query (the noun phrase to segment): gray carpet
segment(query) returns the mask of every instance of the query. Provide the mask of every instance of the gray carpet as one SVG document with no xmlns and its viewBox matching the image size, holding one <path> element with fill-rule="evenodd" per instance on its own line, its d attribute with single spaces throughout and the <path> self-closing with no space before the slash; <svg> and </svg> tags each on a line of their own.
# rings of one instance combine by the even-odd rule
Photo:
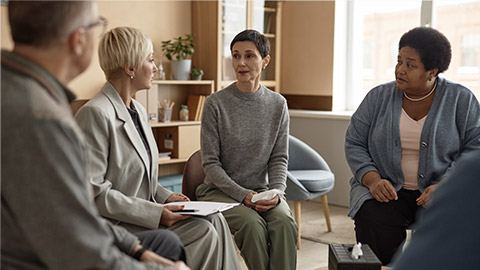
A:
<svg viewBox="0 0 480 270">
<path fill-rule="evenodd" d="M 322 206 L 321 203 L 306 201 L 302 203 L 301 237 L 308 240 L 328 244 L 332 243 L 351 244 L 355 244 L 355 237 L 353 221 L 347 215 L 349 208 L 331 205 L 330 204 L 329 209 L 332 228 L 332 232 L 328 232 Z"/>
</svg>

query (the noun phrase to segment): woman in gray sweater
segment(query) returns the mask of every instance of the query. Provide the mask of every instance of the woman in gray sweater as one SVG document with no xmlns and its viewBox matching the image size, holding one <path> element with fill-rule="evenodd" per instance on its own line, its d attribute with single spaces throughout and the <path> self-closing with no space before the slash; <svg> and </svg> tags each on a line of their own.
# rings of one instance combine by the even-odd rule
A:
<svg viewBox="0 0 480 270">
<path fill-rule="evenodd" d="M 347 159 L 354 176 L 350 180 L 351 187 L 349 216 L 354 219 L 357 241 L 369 245 L 385 266 L 406 238 L 406 229 L 414 223 L 417 211 L 430 203 L 435 190 L 443 179 L 447 178 L 455 166 L 456 160 L 467 153 L 480 149 L 480 106 L 472 92 L 463 86 L 437 76 L 448 68 L 451 57 L 450 43 L 444 35 L 432 28 L 417 27 L 404 34 L 400 40 L 398 57 L 395 73 L 396 81 L 380 85 L 369 92 L 353 116 L 346 134 L 345 150 Z"/>
<path fill-rule="evenodd" d="M 273 189 L 284 191 L 286 186 L 286 176 L 288 156 L 288 135 L 289 117 L 286 101 L 281 95 L 266 88 L 259 83 L 262 70 L 267 66 L 270 60 L 268 39 L 255 30 L 245 30 L 237 35 L 231 43 L 232 61 L 237 81 L 224 89 L 209 96 L 206 101 L 202 118 L 201 144 L 203 159 L 203 167 L 206 175 L 205 182 L 197 188 L 197 197 L 201 200 L 244 203 L 240 206 L 223 212 L 232 233 L 249 269 L 296 269 L 296 248 L 297 228 L 284 196 L 278 195 L 268 200 L 252 201 L 252 196 L 260 192 Z"/>
</svg>

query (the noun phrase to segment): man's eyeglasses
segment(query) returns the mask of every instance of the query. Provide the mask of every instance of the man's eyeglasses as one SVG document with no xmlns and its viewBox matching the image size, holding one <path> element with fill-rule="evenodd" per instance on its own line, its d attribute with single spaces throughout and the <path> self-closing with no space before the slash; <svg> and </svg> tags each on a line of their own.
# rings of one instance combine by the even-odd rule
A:
<svg viewBox="0 0 480 270">
<path fill-rule="evenodd" d="M 100 16 L 98 21 L 91 23 L 82 27 L 87 30 L 88 30 L 97 26 L 102 26 L 101 31 L 102 32 L 98 32 L 98 36 L 102 36 L 106 31 L 106 28 L 108 24 L 108 20 L 105 18 L 101 16 Z"/>
</svg>

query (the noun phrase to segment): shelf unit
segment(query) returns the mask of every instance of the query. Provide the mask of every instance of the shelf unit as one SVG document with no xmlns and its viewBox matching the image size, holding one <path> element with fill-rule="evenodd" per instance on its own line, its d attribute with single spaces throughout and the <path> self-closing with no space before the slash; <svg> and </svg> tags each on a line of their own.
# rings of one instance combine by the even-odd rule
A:
<svg viewBox="0 0 480 270">
<path fill-rule="evenodd" d="M 147 110 L 150 124 L 157 127 L 166 126 L 185 125 L 190 121 L 185 122 L 183 121 L 178 121 L 178 115 L 181 105 L 185 105 L 187 101 L 188 95 L 209 95 L 214 92 L 214 80 L 154 80 L 150 89 L 137 92 L 136 99 L 144 105 Z M 172 122 L 168 123 L 157 123 L 158 107 L 158 103 L 165 99 L 166 99 L 176 102 L 172 110 Z"/>
<path fill-rule="evenodd" d="M 232 67 L 231 60 L 230 44 L 232 39 L 240 32 L 246 29 L 255 29 L 262 33 L 269 39 L 271 47 L 270 53 L 271 57 L 270 63 L 263 73 L 261 83 L 267 87 L 278 92 L 280 88 L 280 69 L 281 21 L 282 7 L 283 3 L 280 1 L 258 1 L 236 0 L 222 0 L 218 1 L 192 1 L 192 29 L 195 39 L 195 48 L 196 52 L 193 56 L 193 65 L 204 69 L 204 78 L 215 80 L 217 91 L 227 86 L 235 81 L 235 74 Z"/>
<path fill-rule="evenodd" d="M 151 126 L 160 152 L 171 150 L 165 148 L 165 134 L 171 134 L 171 138 L 167 138 L 174 141 L 173 144 L 178 156 L 172 151 L 172 158 L 168 160 L 159 160 L 159 176 L 179 174 L 183 172 L 184 165 L 190 155 L 200 148 L 200 131 L 201 121 L 179 121 L 179 110 L 181 106 L 187 104 L 188 95 L 204 95 L 208 96 L 214 92 L 214 80 L 200 80 L 202 81 L 188 80 L 183 81 L 177 80 L 154 80 L 150 89 L 137 92 L 136 99 L 146 108 Z M 157 121 L 158 109 L 158 103 L 166 99 L 175 102 L 172 112 L 172 118 L 171 122 L 165 123 Z"/>
</svg>

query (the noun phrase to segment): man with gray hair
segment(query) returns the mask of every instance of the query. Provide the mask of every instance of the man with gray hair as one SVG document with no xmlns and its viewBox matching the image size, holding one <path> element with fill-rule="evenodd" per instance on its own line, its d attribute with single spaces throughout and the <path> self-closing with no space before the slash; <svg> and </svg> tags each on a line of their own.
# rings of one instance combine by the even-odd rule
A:
<svg viewBox="0 0 480 270">
<path fill-rule="evenodd" d="M 12 52 L 2 51 L 1 56 L 1 218 L 1 269 L 190 269 L 181 261 L 173 262 L 143 248 L 137 237 L 120 228 L 110 224 L 99 216 L 86 180 L 83 137 L 72 115 L 69 104 L 76 96 L 64 86 L 89 67 L 99 29 L 106 26 L 106 20 L 98 16 L 96 3 L 88 1 L 10 1 L 8 9 L 14 48 Z M 165 245 L 175 253 L 183 252 L 183 248 L 176 235 L 167 231 L 159 231 L 160 245 Z"/>
</svg>

